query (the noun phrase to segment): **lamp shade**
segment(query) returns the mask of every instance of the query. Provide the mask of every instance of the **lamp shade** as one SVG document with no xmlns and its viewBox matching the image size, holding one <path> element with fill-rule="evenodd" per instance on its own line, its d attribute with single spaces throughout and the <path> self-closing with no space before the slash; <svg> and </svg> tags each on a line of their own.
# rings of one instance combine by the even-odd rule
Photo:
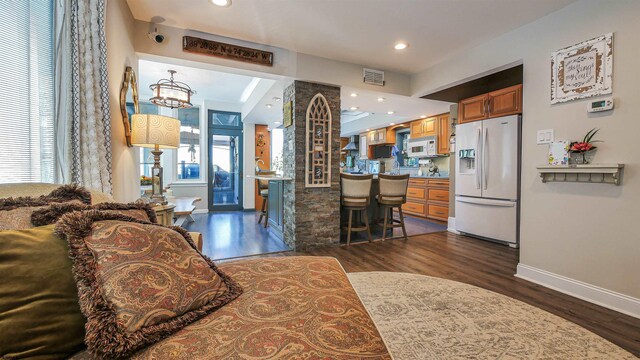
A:
<svg viewBox="0 0 640 360">
<path fill-rule="evenodd" d="M 157 145 L 160 148 L 175 148 L 179 147 L 180 141 L 180 120 L 166 116 L 151 114 L 133 114 L 131 128 L 132 128 L 131 141 L 132 145 L 142 147 L 148 147 L 153 148 Z"/>
</svg>

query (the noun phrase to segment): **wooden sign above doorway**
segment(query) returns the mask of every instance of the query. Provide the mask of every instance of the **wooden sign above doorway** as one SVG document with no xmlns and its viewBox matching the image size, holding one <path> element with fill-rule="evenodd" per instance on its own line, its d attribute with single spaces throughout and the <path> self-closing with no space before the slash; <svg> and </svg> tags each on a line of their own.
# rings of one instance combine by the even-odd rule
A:
<svg viewBox="0 0 640 360">
<path fill-rule="evenodd" d="M 257 64 L 267 66 L 273 66 L 273 53 L 271 52 L 234 45 L 188 36 L 183 36 L 183 51 L 234 60 Z"/>
</svg>

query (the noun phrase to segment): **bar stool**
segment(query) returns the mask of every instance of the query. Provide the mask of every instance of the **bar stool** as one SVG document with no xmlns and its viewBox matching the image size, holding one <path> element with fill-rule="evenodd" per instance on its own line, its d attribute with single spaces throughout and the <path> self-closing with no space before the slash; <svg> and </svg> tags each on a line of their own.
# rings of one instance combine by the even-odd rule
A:
<svg viewBox="0 0 640 360">
<path fill-rule="evenodd" d="M 268 194 L 269 190 L 268 189 L 269 181 L 265 180 L 257 179 L 258 188 L 259 194 L 263 199 L 263 200 L 260 212 L 260 216 L 258 221 L 259 225 L 262 221 L 263 217 L 265 217 L 264 228 L 267 228 L 268 224 Z M 277 173 L 274 171 L 261 171 L 255 174 L 258 176 L 272 176 Z"/>
<path fill-rule="evenodd" d="M 406 241 L 407 236 L 402 209 L 402 205 L 406 202 L 406 194 L 408 186 L 409 174 L 399 175 L 393 175 L 379 174 L 379 193 L 376 197 L 378 204 L 384 213 L 383 228 L 383 235 L 382 240 L 386 239 L 387 230 L 388 226 L 392 229 L 397 227 L 401 227 Z M 393 212 L 393 208 L 398 208 L 399 219 L 394 219 Z"/>
<path fill-rule="evenodd" d="M 370 243 L 372 240 L 368 218 L 367 209 L 370 203 L 370 194 L 373 175 L 359 175 L 341 174 L 341 187 L 342 191 L 341 198 L 341 204 L 345 209 L 349 211 L 347 227 L 342 228 L 347 230 L 347 245 L 350 246 L 351 232 L 367 231 L 368 239 Z M 364 226 L 352 227 L 353 213 L 355 211 L 359 212 L 360 218 L 364 217 Z"/>
</svg>

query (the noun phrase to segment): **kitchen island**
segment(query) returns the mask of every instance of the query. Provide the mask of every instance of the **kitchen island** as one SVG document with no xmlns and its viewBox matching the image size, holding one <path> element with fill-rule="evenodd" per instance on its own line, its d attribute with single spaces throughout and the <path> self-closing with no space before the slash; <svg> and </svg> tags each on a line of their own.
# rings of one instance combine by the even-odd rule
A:
<svg viewBox="0 0 640 360">
<path fill-rule="evenodd" d="M 249 175 L 248 178 L 253 178 L 257 180 L 268 181 L 268 187 L 269 193 L 267 206 L 268 220 L 269 228 L 278 236 L 283 240 L 284 220 L 284 182 L 293 180 L 292 178 L 277 176 L 253 175 L 254 176 Z"/>
<path fill-rule="evenodd" d="M 449 184 L 448 175 L 438 176 L 420 175 L 410 175 L 409 183 L 407 191 L 407 201 L 402 207 L 408 236 L 446 230 L 446 224 L 441 223 L 448 220 Z M 376 224 L 375 220 L 383 217 L 375 197 L 379 192 L 379 181 L 377 175 L 374 175 L 370 193 L 370 203 L 367 209 L 367 214 L 371 228 L 372 239 L 382 239 L 382 224 Z M 352 242 L 366 239 L 366 232 L 352 233 Z M 344 225 L 348 220 L 348 211 L 341 211 L 341 220 Z M 393 237 L 400 236 L 399 229 L 395 229 Z M 346 239 L 346 231 L 342 230 L 341 238 Z M 353 219 L 357 222 L 361 222 L 362 220 L 359 216 Z M 427 219 L 436 220 L 439 222 L 432 222 Z M 394 211 L 396 217 L 398 217 L 397 211 Z"/>
</svg>

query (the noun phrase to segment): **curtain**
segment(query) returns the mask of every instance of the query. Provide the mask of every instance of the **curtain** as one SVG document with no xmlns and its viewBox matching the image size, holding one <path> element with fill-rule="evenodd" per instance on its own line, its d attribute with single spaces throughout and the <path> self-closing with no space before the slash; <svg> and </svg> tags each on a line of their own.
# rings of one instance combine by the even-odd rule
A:
<svg viewBox="0 0 640 360">
<path fill-rule="evenodd" d="M 59 182 L 74 183 L 110 194 L 112 193 L 111 174 L 111 135 L 106 53 L 105 24 L 104 20 L 106 5 L 105 0 L 58 0 L 56 8 L 56 92 L 56 139 Z"/>
</svg>

